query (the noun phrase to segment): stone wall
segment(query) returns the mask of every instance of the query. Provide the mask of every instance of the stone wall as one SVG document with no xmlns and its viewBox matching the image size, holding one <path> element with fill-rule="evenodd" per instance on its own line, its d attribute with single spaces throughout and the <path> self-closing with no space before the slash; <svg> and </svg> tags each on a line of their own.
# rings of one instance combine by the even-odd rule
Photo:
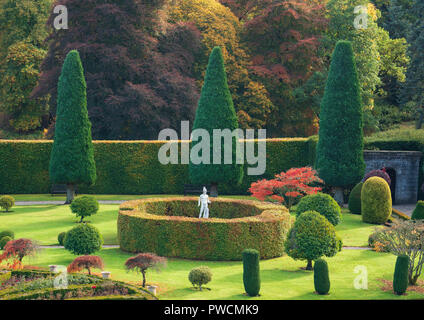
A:
<svg viewBox="0 0 424 320">
<path fill-rule="evenodd" d="M 411 151 L 364 151 L 364 157 L 366 165 L 366 173 L 372 170 L 386 168 L 390 168 L 394 170 L 396 174 L 395 189 L 393 203 L 398 204 L 416 203 L 418 197 L 420 161 L 422 154 L 421 152 Z"/>
</svg>

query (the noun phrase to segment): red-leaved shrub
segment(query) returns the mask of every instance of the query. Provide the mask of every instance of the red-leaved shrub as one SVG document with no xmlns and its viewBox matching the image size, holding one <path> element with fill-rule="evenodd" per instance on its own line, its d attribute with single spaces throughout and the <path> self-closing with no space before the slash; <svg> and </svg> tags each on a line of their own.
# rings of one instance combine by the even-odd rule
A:
<svg viewBox="0 0 424 320">
<path fill-rule="evenodd" d="M 20 238 L 22 239 L 13 240 L 9 241 L 4 247 L 3 252 L 0 256 L 0 263 L 3 261 L 12 261 L 8 265 L 10 268 L 15 269 L 22 267 L 22 261 L 24 257 L 31 255 L 36 253 L 38 247 L 32 240 L 28 239 Z"/>
<path fill-rule="evenodd" d="M 91 275 L 91 268 L 95 268 L 103 270 L 104 264 L 103 265 L 103 260 L 98 256 L 97 256 L 86 255 L 75 258 L 73 261 L 67 268 L 68 273 L 83 271 L 81 270 L 86 269 L 88 270 L 88 274 Z"/>
<path fill-rule="evenodd" d="M 129 270 L 133 270 L 137 272 L 141 272 L 143 276 L 143 282 L 142 286 L 145 287 L 146 285 L 146 273 L 147 269 L 152 268 L 158 270 L 162 267 L 165 267 L 167 262 L 166 258 L 158 256 L 152 253 L 142 253 L 130 258 L 125 262 L 125 267 Z"/>
</svg>

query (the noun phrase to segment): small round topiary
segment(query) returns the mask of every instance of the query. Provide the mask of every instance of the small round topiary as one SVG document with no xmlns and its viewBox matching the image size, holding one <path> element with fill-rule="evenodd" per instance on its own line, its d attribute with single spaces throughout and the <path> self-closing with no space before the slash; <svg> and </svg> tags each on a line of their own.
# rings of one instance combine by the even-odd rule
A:
<svg viewBox="0 0 424 320">
<path fill-rule="evenodd" d="M 5 246 L 9 241 L 13 240 L 12 238 L 8 236 L 3 236 L 5 237 L 0 238 L 0 250 L 3 250 Z"/>
<path fill-rule="evenodd" d="M 408 275 L 409 265 L 410 261 L 408 256 L 404 255 L 400 256 L 398 256 L 396 262 L 393 283 L 393 289 L 395 294 L 400 295 L 404 294 L 406 292 L 408 285 Z"/>
<path fill-rule="evenodd" d="M 297 206 L 296 211 L 296 215 L 299 216 L 303 213 L 307 211 L 315 211 L 326 217 L 328 221 L 332 223 L 335 226 L 340 222 L 341 210 L 340 206 L 337 203 L 330 195 L 322 193 L 318 193 L 316 194 L 308 195 L 302 198 Z"/>
<path fill-rule="evenodd" d="M 318 294 L 323 295 L 329 294 L 328 293 L 330 289 L 330 283 L 329 272 L 327 262 L 323 259 L 319 259 L 315 261 L 314 272 L 314 284 L 315 290 Z"/>
<path fill-rule="evenodd" d="M 5 231 L 1 231 L 0 234 L 0 239 L 6 236 L 8 236 L 12 238 L 13 240 L 15 237 L 15 235 L 13 231 L 9 230 L 3 230 Z"/>
<path fill-rule="evenodd" d="M 202 286 L 208 283 L 212 280 L 212 273 L 209 267 L 205 266 L 199 266 L 201 267 L 194 268 L 191 270 L 188 276 L 189 281 L 191 282 L 194 287 L 198 287 L 200 291 L 202 290 Z"/>
<path fill-rule="evenodd" d="M 246 249 L 242 252 L 243 266 L 243 280 L 244 286 L 246 293 L 250 296 L 258 296 L 260 291 L 261 282 L 260 277 L 260 273 L 259 258 L 260 256 L 258 251 L 254 249 Z"/>
<path fill-rule="evenodd" d="M 64 245 L 64 241 L 66 234 L 66 232 L 61 232 L 58 236 L 58 241 L 59 245 L 63 246 Z"/>
<path fill-rule="evenodd" d="M 342 241 L 337 235 L 334 227 L 325 217 L 314 211 L 308 211 L 303 213 L 297 218 L 288 235 L 285 245 L 285 250 L 289 256 L 296 260 L 307 260 L 307 265 L 306 270 L 313 270 L 312 261 L 316 260 L 323 256 L 331 257 L 337 254 L 342 249 Z"/>
<path fill-rule="evenodd" d="M 389 186 L 385 180 L 379 177 L 370 177 L 364 184 L 362 188 L 361 197 L 362 221 L 366 223 L 377 224 L 383 224 L 387 221 L 391 214 L 392 210 L 392 203 L 391 192 Z"/>
<path fill-rule="evenodd" d="M 66 233 L 66 236 L 64 240 L 64 247 L 71 252 L 76 255 L 89 255 L 101 249 L 103 243 L 103 239 L 97 228 L 91 225 L 87 224 L 81 224 L 76 226 Z"/>
<path fill-rule="evenodd" d="M 363 182 L 360 182 L 353 188 L 349 196 L 348 207 L 351 213 L 354 214 L 361 214 L 361 193 L 363 185 Z"/>
<path fill-rule="evenodd" d="M 97 200 L 92 196 L 82 196 L 77 198 L 71 203 L 70 208 L 73 213 L 77 215 L 76 216 L 81 218 L 80 221 L 81 223 L 85 217 L 93 215 L 97 213 L 99 209 L 99 204 Z"/>
<path fill-rule="evenodd" d="M 374 177 L 378 177 L 382 178 L 386 181 L 389 186 L 391 185 L 391 180 L 389 175 L 383 170 L 373 170 L 365 174 L 365 175 L 362 181 L 363 182 L 365 183 L 369 178 Z"/>
<path fill-rule="evenodd" d="M 424 219 L 424 201 L 420 201 L 422 200 L 418 201 L 414 210 L 412 214 L 411 219 L 416 220 Z"/>
<path fill-rule="evenodd" d="M 15 200 L 12 196 L 6 195 L 0 197 L 0 207 L 4 209 L 7 212 L 9 212 L 9 209 L 13 207 L 15 202 Z"/>
</svg>

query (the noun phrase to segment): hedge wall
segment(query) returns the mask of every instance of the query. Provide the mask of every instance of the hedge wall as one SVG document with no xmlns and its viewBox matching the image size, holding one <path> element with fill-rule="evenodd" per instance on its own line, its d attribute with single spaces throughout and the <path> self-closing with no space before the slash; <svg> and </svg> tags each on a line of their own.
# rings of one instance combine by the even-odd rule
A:
<svg viewBox="0 0 424 320">
<path fill-rule="evenodd" d="M 97 171 L 97 180 L 95 185 L 90 187 L 82 185 L 78 187 L 79 193 L 110 194 L 182 194 L 184 184 L 190 183 L 188 176 L 188 165 L 161 165 L 158 160 L 158 151 L 164 142 L 148 141 L 94 141 L 94 148 Z M 0 194 L 49 193 L 51 185 L 48 170 L 52 141 L 42 140 L 35 141 L 21 140 L 0 140 Z M 246 193 L 252 182 L 262 178 L 269 178 L 276 174 L 293 167 L 300 167 L 312 164 L 310 154 L 308 139 L 298 138 L 294 139 L 267 139 L 267 164 L 266 173 L 262 176 L 245 176 L 241 185 L 219 185 L 219 193 L 224 194 L 241 194 Z"/>
<path fill-rule="evenodd" d="M 256 201 L 251 201 L 220 199 L 213 200 L 209 219 L 201 219 L 174 215 L 165 208 L 179 203 L 179 207 L 184 206 L 190 207 L 193 203 L 197 203 L 197 197 L 184 197 L 186 198 L 149 199 L 129 201 L 121 205 L 118 220 L 118 239 L 122 250 L 130 252 L 153 252 L 161 256 L 205 260 L 241 260 L 243 249 L 252 248 L 259 251 L 262 259 L 272 258 L 282 256 L 284 252 L 284 240 L 291 225 L 292 219 L 286 208 L 280 205 L 268 204 Z M 257 215 L 240 218 L 236 212 L 232 217 L 228 206 L 220 206 L 219 204 L 232 204 L 234 213 L 237 206 L 251 206 L 253 210 L 257 210 Z M 157 214 L 147 213 L 156 207 Z M 223 216 L 230 219 L 222 219 Z M 223 213 L 219 209 L 224 209 Z"/>
</svg>

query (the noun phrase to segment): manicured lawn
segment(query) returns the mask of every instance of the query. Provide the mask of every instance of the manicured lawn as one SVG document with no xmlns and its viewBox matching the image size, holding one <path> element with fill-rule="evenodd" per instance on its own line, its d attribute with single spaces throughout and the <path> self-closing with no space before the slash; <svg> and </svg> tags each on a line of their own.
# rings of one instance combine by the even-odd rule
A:
<svg viewBox="0 0 424 320">
<path fill-rule="evenodd" d="M 261 261 L 261 279 L 262 283 L 261 296 L 257 298 L 250 298 L 243 295 L 242 268 L 242 262 L 217 262 L 193 261 L 178 259 L 169 259 L 167 267 L 161 272 L 149 271 L 147 277 L 148 283 L 158 285 L 158 294 L 160 299 L 188 299 L 192 300 L 209 299 L 364 299 L 411 299 L 424 298 L 424 294 L 412 292 L 400 297 L 381 290 L 382 283 L 378 279 L 392 280 L 395 261 L 394 255 L 362 250 L 344 250 L 332 258 L 327 259 L 329 265 L 331 281 L 331 290 L 329 296 L 320 296 L 313 293 L 313 272 L 301 270 L 306 264 L 302 261 L 295 261 L 287 257 Z M 113 279 L 141 283 L 141 275 L 134 273 L 128 273 L 124 268 L 124 261 L 133 254 L 123 253 L 118 249 L 104 249 L 98 253 L 105 261 L 105 270 L 111 271 Z M 23 260 L 27 264 L 47 267 L 51 264 L 67 265 L 76 257 L 62 249 L 44 249 L 36 258 Z M 202 264 L 211 267 L 213 274 L 213 281 L 206 286 L 212 289 L 200 292 L 192 289 L 187 277 L 190 270 Z M 367 267 L 368 275 L 368 290 L 359 290 L 354 288 L 353 283 L 358 274 L 354 274 L 354 267 L 360 265 Z"/>
<path fill-rule="evenodd" d="M 77 224 L 78 219 L 71 211 L 68 205 L 42 205 L 38 206 L 16 206 L 12 208 L 13 212 L 0 212 L 0 230 L 8 229 L 14 231 L 16 238 L 28 238 L 36 240 L 42 245 L 57 245 L 57 237 L 60 232 L 67 231 Z M 104 238 L 105 244 L 117 244 L 116 229 L 116 224 L 118 213 L 118 205 L 100 205 L 99 212 L 95 215 L 85 218 L 99 229 Z"/>
</svg>

